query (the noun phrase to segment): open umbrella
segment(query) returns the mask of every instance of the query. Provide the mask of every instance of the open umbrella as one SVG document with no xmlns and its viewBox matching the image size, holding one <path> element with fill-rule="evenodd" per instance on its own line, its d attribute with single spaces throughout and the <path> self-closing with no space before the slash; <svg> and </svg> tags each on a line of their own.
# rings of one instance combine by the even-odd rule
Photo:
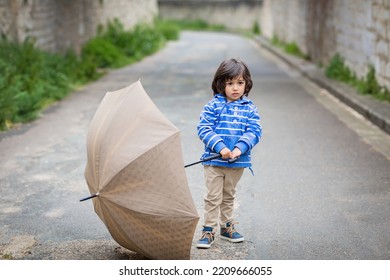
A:
<svg viewBox="0 0 390 280">
<path fill-rule="evenodd" d="M 120 90 L 106 93 L 94 116 L 90 125 L 87 137 L 87 163 L 85 171 L 85 177 L 91 196 L 85 199 L 93 198 L 94 209 L 109 231 L 112 237 L 122 246 L 152 259 L 189 259 L 193 236 L 199 217 L 190 192 L 184 168 L 179 131 L 156 107 L 143 88 L 141 82 L 137 81 L 129 86 Z"/>
</svg>

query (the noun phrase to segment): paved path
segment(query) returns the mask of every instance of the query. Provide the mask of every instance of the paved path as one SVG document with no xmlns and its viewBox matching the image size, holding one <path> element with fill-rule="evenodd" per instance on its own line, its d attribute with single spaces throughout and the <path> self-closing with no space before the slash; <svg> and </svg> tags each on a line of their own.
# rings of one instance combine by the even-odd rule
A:
<svg viewBox="0 0 390 280">
<path fill-rule="evenodd" d="M 95 213 L 90 202 L 79 203 L 79 199 L 87 195 L 88 191 L 83 175 L 86 160 L 85 139 L 89 123 L 105 92 L 119 89 L 141 78 L 142 84 L 161 111 L 181 130 L 184 158 L 187 163 L 197 160 L 202 152 L 202 144 L 196 136 L 196 126 L 201 108 L 212 97 L 210 83 L 217 67 L 224 58 L 239 57 L 248 63 L 254 80 L 254 87 L 250 96 L 259 108 L 265 135 L 254 151 L 254 176 L 247 170 L 238 188 L 236 211 L 240 232 L 245 235 L 247 241 L 240 244 L 232 244 L 218 240 L 211 250 L 199 250 L 193 247 L 191 259 L 390 259 L 390 164 L 388 156 L 381 147 L 389 147 L 389 137 L 330 97 L 327 93 L 309 82 L 250 40 L 236 35 L 202 32 L 183 32 L 180 41 L 171 42 L 160 52 L 134 65 L 111 72 L 100 80 L 81 89 L 48 110 L 37 121 L 0 135 L 0 254 L 18 259 L 143 259 L 140 255 L 121 248 L 114 242 Z M 204 191 L 202 167 L 198 165 L 186 169 L 193 197 L 201 217 Z M 200 233 L 201 221 L 194 237 L 194 245 Z M 372 142 L 367 135 L 377 139 Z"/>
</svg>

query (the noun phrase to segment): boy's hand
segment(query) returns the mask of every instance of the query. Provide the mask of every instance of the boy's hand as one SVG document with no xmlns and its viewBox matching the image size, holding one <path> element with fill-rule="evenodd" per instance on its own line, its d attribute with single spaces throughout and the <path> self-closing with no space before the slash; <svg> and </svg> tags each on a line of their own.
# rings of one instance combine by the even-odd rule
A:
<svg viewBox="0 0 390 280">
<path fill-rule="evenodd" d="M 238 158 L 242 153 L 240 149 L 236 148 L 233 148 L 235 149 L 230 153 L 230 158 Z"/>
<path fill-rule="evenodd" d="M 230 155 L 231 157 L 231 153 L 230 149 L 225 147 L 226 148 L 223 148 L 220 152 L 221 155 L 223 159 L 227 159 L 231 158 Z"/>
</svg>

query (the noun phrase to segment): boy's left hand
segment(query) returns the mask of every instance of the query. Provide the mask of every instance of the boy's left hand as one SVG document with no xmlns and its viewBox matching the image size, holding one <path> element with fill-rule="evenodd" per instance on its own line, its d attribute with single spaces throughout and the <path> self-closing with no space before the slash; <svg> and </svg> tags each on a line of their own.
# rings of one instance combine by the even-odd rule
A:
<svg viewBox="0 0 390 280">
<path fill-rule="evenodd" d="M 230 154 L 230 158 L 237 158 L 242 154 L 241 150 L 236 147 Z"/>
</svg>

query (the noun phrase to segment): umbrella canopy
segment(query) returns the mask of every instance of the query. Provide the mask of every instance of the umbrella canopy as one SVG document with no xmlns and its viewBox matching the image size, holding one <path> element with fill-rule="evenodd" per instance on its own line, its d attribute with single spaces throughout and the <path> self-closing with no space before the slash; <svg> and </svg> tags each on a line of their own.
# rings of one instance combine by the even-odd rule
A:
<svg viewBox="0 0 390 280">
<path fill-rule="evenodd" d="M 122 246 L 152 259 L 189 259 L 193 236 L 199 217 L 192 198 L 185 173 L 180 140 L 180 132 L 158 109 L 146 93 L 139 80 L 129 86 L 120 90 L 106 93 L 94 116 L 90 125 L 87 137 L 87 163 L 85 173 L 85 178 L 91 194 L 96 195 L 93 201 L 94 209 L 108 229 L 112 237 Z"/>
</svg>

